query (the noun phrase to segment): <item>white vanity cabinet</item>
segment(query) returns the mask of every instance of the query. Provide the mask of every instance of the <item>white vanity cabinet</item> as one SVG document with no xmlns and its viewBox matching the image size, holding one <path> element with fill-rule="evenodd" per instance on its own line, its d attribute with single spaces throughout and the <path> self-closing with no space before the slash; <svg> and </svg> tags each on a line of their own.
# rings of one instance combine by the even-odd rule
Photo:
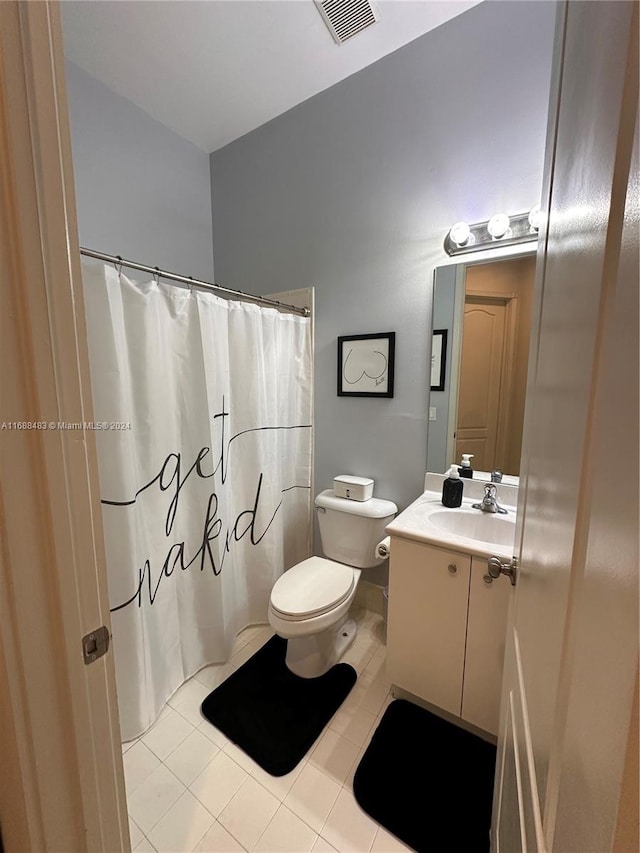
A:
<svg viewBox="0 0 640 853">
<path fill-rule="evenodd" d="M 461 718 L 494 735 L 498 733 L 499 714 L 508 613 L 512 587 L 508 579 L 503 576 L 487 584 L 487 559 L 473 556 L 472 560 L 466 635 L 466 647 Z"/>
<path fill-rule="evenodd" d="M 461 714 L 462 694 L 471 557 L 395 537 L 391 541 L 387 638 L 387 674 L 392 682 L 413 694 L 458 716 Z"/>
<path fill-rule="evenodd" d="M 506 626 L 511 587 L 506 577 L 488 583 L 483 579 L 487 573 L 486 559 L 392 536 L 391 543 L 387 637 L 387 675 L 394 685 L 492 734 L 497 734 Z"/>
</svg>

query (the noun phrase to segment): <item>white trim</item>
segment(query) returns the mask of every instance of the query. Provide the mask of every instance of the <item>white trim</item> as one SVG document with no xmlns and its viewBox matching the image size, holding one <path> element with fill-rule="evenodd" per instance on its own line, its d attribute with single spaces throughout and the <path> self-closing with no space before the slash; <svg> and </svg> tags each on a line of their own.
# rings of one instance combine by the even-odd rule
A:
<svg viewBox="0 0 640 853">
<path fill-rule="evenodd" d="M 130 849 L 113 662 L 111 653 L 87 667 L 82 663 L 81 636 L 109 620 L 94 438 L 92 432 L 37 429 L 2 430 L 0 521 L 3 543 L 0 582 L 0 641 L 14 726 L 8 745 L 17 762 L 27 818 L 15 837 L 4 839 L 5 849 L 126 851 Z M 8 0 L 0 4 L 0 131 L 3 153 L 0 165 L 0 252 L 2 316 L 2 420 L 10 422 L 80 422 L 92 420 L 62 45 L 58 3 L 21 3 Z M 7 814 L 0 814 L 4 830 Z"/>
</svg>

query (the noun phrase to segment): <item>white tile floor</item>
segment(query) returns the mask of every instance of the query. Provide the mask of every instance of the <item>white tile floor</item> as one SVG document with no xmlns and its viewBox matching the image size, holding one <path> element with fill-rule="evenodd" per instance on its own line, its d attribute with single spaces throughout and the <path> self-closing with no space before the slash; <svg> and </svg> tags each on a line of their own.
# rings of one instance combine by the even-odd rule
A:
<svg viewBox="0 0 640 853">
<path fill-rule="evenodd" d="M 358 635 L 343 659 L 357 669 L 358 681 L 311 750 L 289 775 L 272 778 L 200 715 L 200 705 L 205 696 L 251 656 L 273 634 L 269 626 L 249 627 L 238 636 L 230 663 L 201 670 L 175 693 L 152 728 L 136 741 L 122 745 L 133 851 L 236 853 L 253 850 L 262 853 L 347 853 L 392 853 L 409 850 L 361 810 L 352 793 L 352 776 L 386 707 L 392 699 L 386 679 L 382 616 L 365 610 L 351 612 L 358 623 Z"/>
</svg>

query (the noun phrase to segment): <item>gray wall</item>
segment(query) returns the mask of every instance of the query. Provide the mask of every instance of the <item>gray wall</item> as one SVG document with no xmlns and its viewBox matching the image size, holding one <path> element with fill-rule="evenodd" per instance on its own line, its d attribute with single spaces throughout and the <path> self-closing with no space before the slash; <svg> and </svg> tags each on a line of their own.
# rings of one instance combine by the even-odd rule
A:
<svg viewBox="0 0 640 853">
<path fill-rule="evenodd" d="M 120 96 L 68 60 L 66 70 L 80 239 L 81 245 L 194 277 L 213 278 L 212 226 L 209 156 L 153 119 L 128 100 Z"/>
<path fill-rule="evenodd" d="M 488 219 L 494 212 L 521 213 L 540 201 L 555 10 L 550 2 L 485 2 L 211 155 L 214 254 L 218 279 L 229 286 L 263 293 L 313 285 L 316 289 L 316 491 L 330 486 L 334 474 L 367 474 L 375 479 L 375 495 L 396 501 L 402 509 L 422 492 L 427 446 L 429 336 L 433 269 L 446 258 L 442 245 L 447 229 L 460 218 L 472 222 Z M 396 387 L 394 399 L 352 399 L 336 396 L 336 338 L 342 334 L 396 331 Z"/>
<path fill-rule="evenodd" d="M 316 289 L 316 491 L 329 487 L 335 474 L 350 473 L 375 477 L 375 495 L 396 501 L 401 510 L 421 493 L 426 464 L 431 305 L 433 270 L 446 257 L 441 244 L 448 229 L 456 220 L 481 221 L 500 210 L 513 214 L 528 210 L 540 198 L 555 11 L 555 4 L 546 2 L 485 2 L 211 155 L 215 269 L 220 283 L 262 293 L 314 285 Z M 394 399 L 349 399 L 336 396 L 336 338 L 341 334 L 396 331 L 396 389 Z"/>
</svg>

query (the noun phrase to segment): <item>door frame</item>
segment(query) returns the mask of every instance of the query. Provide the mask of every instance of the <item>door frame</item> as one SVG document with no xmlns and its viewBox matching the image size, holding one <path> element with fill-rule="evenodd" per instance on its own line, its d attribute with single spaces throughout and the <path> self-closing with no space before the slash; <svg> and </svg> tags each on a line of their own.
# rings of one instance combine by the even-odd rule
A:
<svg viewBox="0 0 640 853">
<path fill-rule="evenodd" d="M 93 420 L 92 411 L 59 6 L 50 0 L 34 3 L 6 0 L 0 4 L 0 220 L 1 360 L 2 364 L 0 486 L 0 681 L 4 690 L 0 730 L 4 777 L 0 793 L 0 813 L 4 850 L 126 851 L 130 849 L 113 656 L 111 652 L 85 666 L 81 638 L 101 625 L 110 626 L 94 432 L 89 429 L 59 429 L 57 423 L 85 424 Z"/>
</svg>

